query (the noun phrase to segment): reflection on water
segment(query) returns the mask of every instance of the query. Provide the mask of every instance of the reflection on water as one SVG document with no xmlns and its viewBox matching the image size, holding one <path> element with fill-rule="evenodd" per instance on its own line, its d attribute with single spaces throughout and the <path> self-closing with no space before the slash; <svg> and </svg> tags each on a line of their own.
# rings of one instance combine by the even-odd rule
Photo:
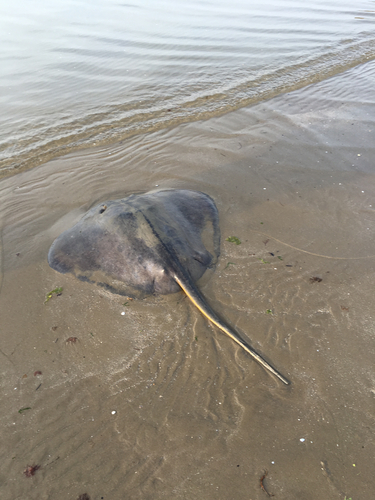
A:
<svg viewBox="0 0 375 500">
<path fill-rule="evenodd" d="M 373 3 L 368 0 L 360 0 L 354 5 L 348 0 L 314 0 L 308 3 L 296 0 L 268 0 L 252 6 L 245 0 L 184 2 L 139 0 L 127 3 L 111 0 L 106 2 L 77 0 L 32 3 L 20 0 L 16 12 L 10 4 L 1 4 L 0 16 L 1 65 L 2 69 L 1 88 L 0 148 L 3 174 L 15 169 L 28 168 L 74 148 L 115 141 L 133 134 L 210 116 L 243 106 L 327 77 L 375 56 L 375 43 L 371 29 L 374 18 Z"/>
</svg>

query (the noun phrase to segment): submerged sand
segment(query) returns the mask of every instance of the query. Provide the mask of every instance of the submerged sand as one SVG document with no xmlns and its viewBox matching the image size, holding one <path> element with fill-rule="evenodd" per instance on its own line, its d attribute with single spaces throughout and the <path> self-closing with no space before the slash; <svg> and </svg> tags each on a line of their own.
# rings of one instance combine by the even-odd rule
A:
<svg viewBox="0 0 375 500">
<path fill-rule="evenodd" d="M 142 136 L 99 150 L 89 150 L 62 158 L 1 181 L 1 393 L 1 499 L 76 499 L 85 492 L 92 499 L 265 499 L 260 482 L 266 470 L 263 486 L 279 500 L 349 499 L 366 500 L 373 497 L 374 417 L 375 376 L 374 371 L 375 178 L 374 165 L 375 100 L 375 63 L 368 63 L 324 82 L 224 116 Z M 199 286 L 211 305 L 292 382 L 288 388 L 269 375 L 239 347 L 209 324 L 182 294 L 130 301 L 51 270 L 45 257 L 54 238 L 96 203 L 157 187 L 198 189 L 214 197 L 220 213 L 222 234 L 221 255 L 217 268 L 200 279 Z M 47 292 L 63 286 L 63 293 L 44 303 Z M 42 466 L 28 479 L 22 472 L 31 465 Z M 239 237 L 240 246 L 226 241 L 228 236 Z"/>
</svg>

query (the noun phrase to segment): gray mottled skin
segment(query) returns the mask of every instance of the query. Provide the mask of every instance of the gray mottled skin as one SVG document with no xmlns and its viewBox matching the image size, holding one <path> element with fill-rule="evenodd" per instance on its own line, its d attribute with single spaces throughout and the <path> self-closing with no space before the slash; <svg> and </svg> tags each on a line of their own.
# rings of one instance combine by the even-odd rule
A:
<svg viewBox="0 0 375 500">
<path fill-rule="evenodd" d="M 77 224 L 60 235 L 53 243 L 48 255 L 48 262 L 52 268 L 62 273 L 72 273 L 82 280 L 91 281 L 108 288 L 115 292 L 138 296 L 155 293 L 165 294 L 177 292 L 181 289 L 172 276 L 175 271 L 182 268 L 195 283 L 212 263 L 213 257 L 202 242 L 202 231 L 211 225 L 212 250 L 216 258 L 219 256 L 220 235 L 218 213 L 214 202 L 208 195 L 198 192 L 186 190 L 160 190 L 113 201 L 107 201 L 91 209 Z"/>
</svg>

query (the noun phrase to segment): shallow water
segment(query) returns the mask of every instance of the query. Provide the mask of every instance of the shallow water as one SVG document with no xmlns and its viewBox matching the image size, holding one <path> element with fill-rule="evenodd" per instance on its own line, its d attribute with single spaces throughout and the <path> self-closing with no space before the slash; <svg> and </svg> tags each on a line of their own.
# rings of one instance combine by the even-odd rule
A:
<svg viewBox="0 0 375 500">
<path fill-rule="evenodd" d="M 2 499 L 76 499 L 85 492 L 93 499 L 219 499 L 260 500 L 266 497 L 259 484 L 264 470 L 269 470 L 263 485 L 282 500 L 344 499 L 367 500 L 373 495 L 374 417 L 374 327 L 373 316 L 375 188 L 374 166 L 375 98 L 375 64 L 371 62 L 321 83 L 222 116 L 130 138 L 118 144 L 76 152 L 1 181 L 1 374 L 1 469 Z M 124 304 L 124 299 L 49 269 L 46 257 L 52 240 L 98 202 L 157 187 L 194 188 L 212 195 L 218 206 L 223 239 L 218 267 L 201 279 L 198 285 L 213 307 L 292 382 L 287 388 L 266 372 L 229 339 L 212 327 L 181 293 Z M 62 285 L 64 293 L 44 304 L 46 292 Z M 31 479 L 22 474 L 27 465 L 42 465 Z M 224 239 L 236 235 L 243 243 L 235 246 Z"/>
<path fill-rule="evenodd" d="M 373 1 L 325 0 L 302 1 L 290 0 L 267 0 L 259 4 L 241 0 L 227 1 L 150 1 L 140 0 L 124 3 L 115 0 L 34 2 L 19 0 L 15 11 L 13 4 L 4 2 L 0 6 L 1 84 L 0 146 L 1 176 L 26 169 L 78 148 L 115 142 L 137 133 L 159 129 L 220 114 L 326 78 L 375 57 L 373 26 L 375 9 Z"/>
</svg>

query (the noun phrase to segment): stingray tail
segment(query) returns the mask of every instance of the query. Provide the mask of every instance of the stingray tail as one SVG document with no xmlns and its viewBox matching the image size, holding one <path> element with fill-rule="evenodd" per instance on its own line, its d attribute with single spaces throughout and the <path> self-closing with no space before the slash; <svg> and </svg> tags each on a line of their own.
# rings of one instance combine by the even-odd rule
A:
<svg viewBox="0 0 375 500">
<path fill-rule="evenodd" d="M 284 377 L 255 351 L 250 347 L 231 329 L 226 325 L 224 323 L 208 305 L 199 291 L 189 279 L 183 279 L 176 275 L 173 277 L 179 285 L 193 303 L 201 312 L 205 316 L 221 330 L 234 340 L 238 344 L 256 360 L 261 365 L 267 370 L 273 374 L 286 385 L 289 385 L 289 381 Z"/>
</svg>

